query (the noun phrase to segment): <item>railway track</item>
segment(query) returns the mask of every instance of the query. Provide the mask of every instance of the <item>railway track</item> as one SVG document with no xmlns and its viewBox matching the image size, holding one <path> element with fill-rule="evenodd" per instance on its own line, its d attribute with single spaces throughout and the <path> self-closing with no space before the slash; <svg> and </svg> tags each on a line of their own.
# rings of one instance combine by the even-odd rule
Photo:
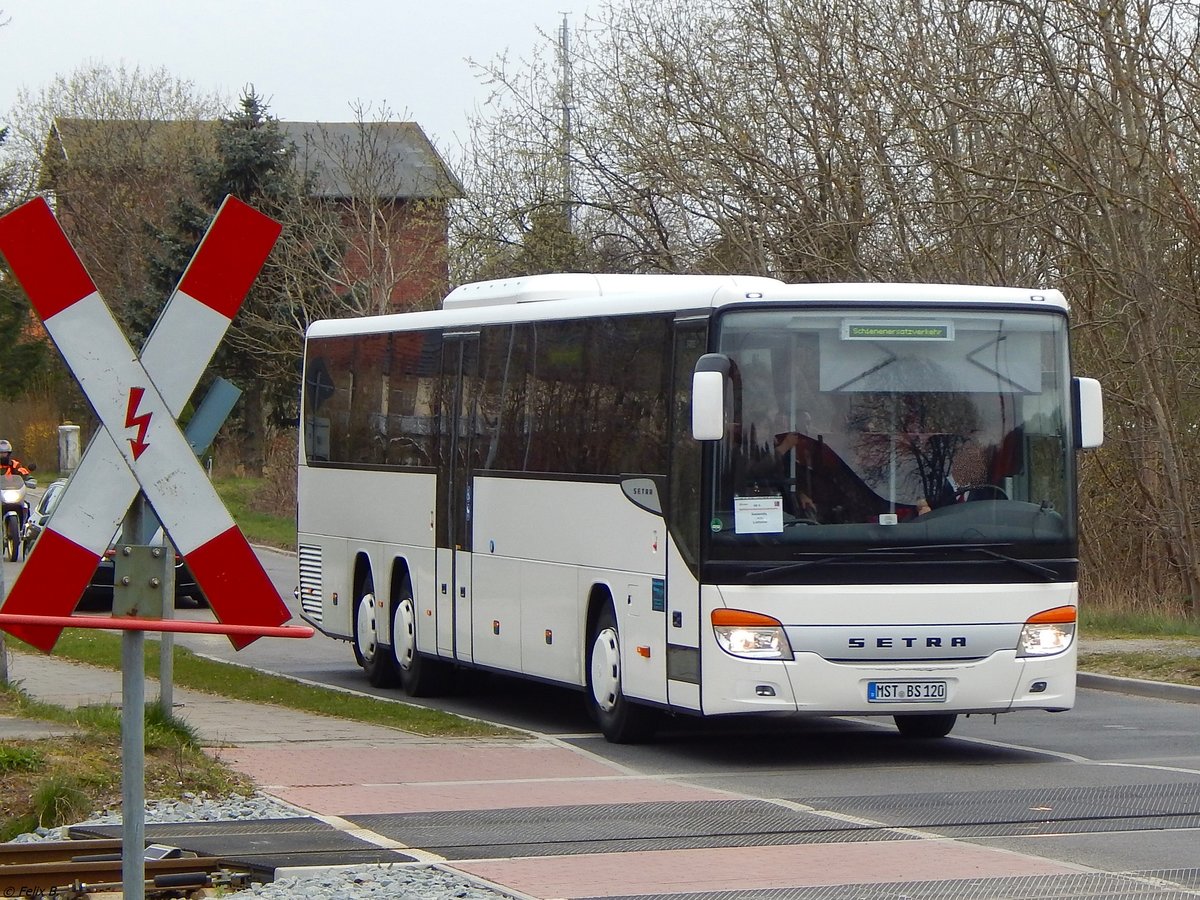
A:
<svg viewBox="0 0 1200 900">
<path fill-rule="evenodd" d="M 26 898 L 68 898 L 122 891 L 122 844 L 118 839 L 93 839 L 55 842 L 36 842 L 0 845 L 0 896 Z M 249 871 L 231 869 L 220 857 L 206 857 L 164 845 L 150 844 L 145 851 L 146 896 L 184 896 L 200 889 L 219 885 L 235 889 L 245 887 L 250 881 Z"/>
</svg>

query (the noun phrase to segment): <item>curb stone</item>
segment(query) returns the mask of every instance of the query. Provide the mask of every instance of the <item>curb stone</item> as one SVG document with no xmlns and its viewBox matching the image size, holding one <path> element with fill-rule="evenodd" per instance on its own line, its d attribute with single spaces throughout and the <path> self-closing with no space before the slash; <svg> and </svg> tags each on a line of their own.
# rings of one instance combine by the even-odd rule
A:
<svg viewBox="0 0 1200 900">
<path fill-rule="evenodd" d="M 1188 703 L 1200 704 L 1200 687 L 1084 672 L 1077 672 L 1077 683 L 1078 687 Z"/>
</svg>

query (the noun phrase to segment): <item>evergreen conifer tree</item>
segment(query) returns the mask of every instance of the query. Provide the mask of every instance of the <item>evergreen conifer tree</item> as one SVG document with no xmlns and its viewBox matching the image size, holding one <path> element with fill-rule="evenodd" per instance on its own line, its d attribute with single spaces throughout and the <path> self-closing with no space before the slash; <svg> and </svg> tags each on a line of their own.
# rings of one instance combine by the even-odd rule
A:
<svg viewBox="0 0 1200 900">
<path fill-rule="evenodd" d="M 157 235 L 160 252 L 150 263 L 152 294 L 128 308 L 129 328 L 144 336 L 157 317 L 164 298 L 172 291 L 222 200 L 230 194 L 282 223 L 285 229 L 271 257 L 259 275 L 216 356 L 213 370 L 241 387 L 244 396 L 232 424 L 238 430 L 240 461 L 250 475 L 260 473 L 266 459 L 266 437 L 275 422 L 295 422 L 304 322 L 300 314 L 303 296 L 324 289 L 321 274 L 339 258 L 336 248 L 323 246 L 300 225 L 309 218 L 309 184 L 294 169 L 294 150 L 260 96 L 251 87 L 240 99 L 238 107 L 216 125 L 215 156 L 200 163 L 195 174 L 199 204 L 182 198 L 172 212 L 168 231 Z M 303 248 L 304 264 L 297 266 L 287 246 Z"/>
</svg>

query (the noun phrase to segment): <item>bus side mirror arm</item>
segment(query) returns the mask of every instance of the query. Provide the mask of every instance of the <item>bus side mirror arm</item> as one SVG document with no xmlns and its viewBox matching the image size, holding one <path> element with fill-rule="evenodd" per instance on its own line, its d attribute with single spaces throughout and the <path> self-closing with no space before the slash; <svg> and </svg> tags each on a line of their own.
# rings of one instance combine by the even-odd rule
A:
<svg viewBox="0 0 1200 900">
<path fill-rule="evenodd" d="M 730 359 L 722 354 L 705 354 L 699 358 L 694 370 L 692 384 L 692 435 L 698 441 L 721 440 L 725 435 L 725 399 L 726 389 L 732 366 Z"/>
<path fill-rule="evenodd" d="M 1103 412 L 1103 401 L 1101 385 L 1097 380 L 1089 378 L 1073 378 L 1072 383 L 1072 397 L 1074 408 L 1076 446 L 1081 449 L 1090 449 L 1100 447 L 1104 439 Z"/>
</svg>

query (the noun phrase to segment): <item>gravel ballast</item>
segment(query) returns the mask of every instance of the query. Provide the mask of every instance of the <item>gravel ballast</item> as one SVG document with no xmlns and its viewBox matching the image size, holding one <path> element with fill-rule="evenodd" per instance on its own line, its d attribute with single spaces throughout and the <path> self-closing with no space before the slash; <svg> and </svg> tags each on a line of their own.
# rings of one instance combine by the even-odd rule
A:
<svg viewBox="0 0 1200 900">
<path fill-rule="evenodd" d="M 387 897 L 396 900 L 511 900 L 513 895 L 494 890 L 460 875 L 429 864 L 398 863 L 335 868 L 282 877 L 271 883 L 254 885 L 248 889 L 221 895 L 228 900 L 235 898 L 263 898 L 267 900 L 291 900 L 296 897 L 317 900 L 373 900 Z M 307 811 L 290 806 L 263 794 L 245 796 L 237 794 L 217 799 L 206 794 L 186 794 L 181 799 L 149 802 L 145 812 L 145 824 L 211 821 L 238 821 L 289 818 L 310 815 Z M 67 828 L 40 829 L 36 832 L 18 836 L 15 842 L 67 839 Z M 121 825 L 122 820 L 119 812 L 103 810 L 78 825 Z"/>
</svg>

